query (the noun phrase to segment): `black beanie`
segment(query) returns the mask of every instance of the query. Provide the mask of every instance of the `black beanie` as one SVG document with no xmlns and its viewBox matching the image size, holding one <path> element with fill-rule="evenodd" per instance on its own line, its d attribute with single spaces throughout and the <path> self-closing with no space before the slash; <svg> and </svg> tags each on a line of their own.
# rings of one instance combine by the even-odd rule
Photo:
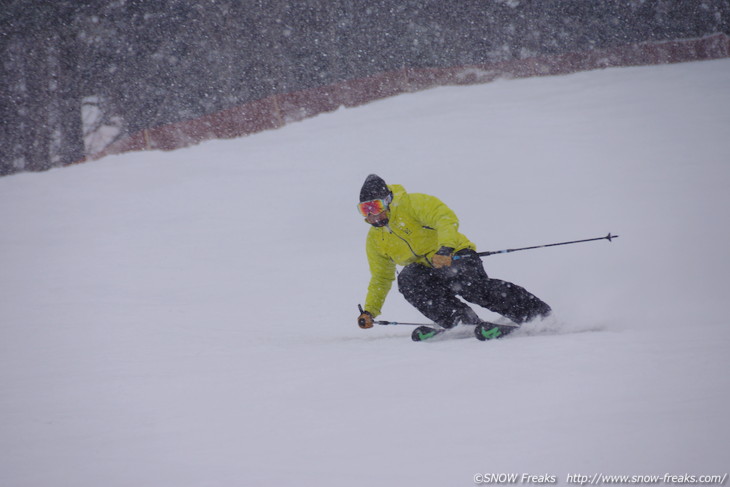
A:
<svg viewBox="0 0 730 487">
<path fill-rule="evenodd" d="M 391 193 L 384 180 L 375 174 L 370 174 L 366 179 L 360 191 L 360 202 L 369 201 L 377 199 L 384 199 Z"/>
</svg>

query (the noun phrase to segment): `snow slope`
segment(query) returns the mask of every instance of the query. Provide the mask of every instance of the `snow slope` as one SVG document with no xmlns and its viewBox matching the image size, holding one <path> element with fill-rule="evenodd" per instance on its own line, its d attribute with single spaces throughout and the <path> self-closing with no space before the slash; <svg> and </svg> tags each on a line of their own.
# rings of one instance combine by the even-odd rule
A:
<svg viewBox="0 0 730 487">
<path fill-rule="evenodd" d="M 180 151 L 133 153 L 40 174 L 23 174 L 0 179 L 0 485 L 16 487 L 213 486 L 469 486 L 477 473 L 553 474 L 564 485 L 568 474 L 725 474 L 730 464 L 728 283 L 730 226 L 730 59 L 668 66 L 611 69 L 557 77 L 499 81 L 481 86 L 438 88 L 340 111 L 246 138 L 210 142 Z M 551 304 L 556 315 L 495 343 L 469 339 L 413 344 L 408 326 L 358 330 L 355 320 L 369 277 L 363 248 L 367 226 L 354 210 L 361 183 L 372 172 L 409 190 L 438 195 L 460 215 L 462 231 L 485 251 L 616 234 L 620 239 L 487 257 L 484 262 L 489 275 L 521 284 Z M 393 289 L 381 318 L 415 322 L 424 319 Z"/>
</svg>

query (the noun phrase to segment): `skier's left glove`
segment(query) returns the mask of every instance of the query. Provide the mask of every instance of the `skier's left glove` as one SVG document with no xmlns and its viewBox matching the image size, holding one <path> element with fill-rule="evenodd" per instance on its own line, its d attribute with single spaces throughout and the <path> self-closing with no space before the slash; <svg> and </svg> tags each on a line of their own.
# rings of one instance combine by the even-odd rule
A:
<svg viewBox="0 0 730 487">
<path fill-rule="evenodd" d="M 433 257 L 432 260 L 433 267 L 436 268 L 449 267 L 452 263 L 452 258 L 451 256 L 454 250 L 453 248 L 442 246 L 436 253 Z"/>
</svg>

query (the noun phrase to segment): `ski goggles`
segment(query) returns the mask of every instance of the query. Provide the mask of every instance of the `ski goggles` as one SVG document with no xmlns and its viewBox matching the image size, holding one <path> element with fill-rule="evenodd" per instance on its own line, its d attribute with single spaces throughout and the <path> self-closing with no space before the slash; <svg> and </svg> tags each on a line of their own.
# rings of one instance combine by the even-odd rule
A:
<svg viewBox="0 0 730 487">
<path fill-rule="evenodd" d="M 378 199 L 362 202 L 357 205 L 358 210 L 362 216 L 366 217 L 370 214 L 377 215 L 387 210 L 392 198 L 389 196 L 384 199 Z"/>
</svg>

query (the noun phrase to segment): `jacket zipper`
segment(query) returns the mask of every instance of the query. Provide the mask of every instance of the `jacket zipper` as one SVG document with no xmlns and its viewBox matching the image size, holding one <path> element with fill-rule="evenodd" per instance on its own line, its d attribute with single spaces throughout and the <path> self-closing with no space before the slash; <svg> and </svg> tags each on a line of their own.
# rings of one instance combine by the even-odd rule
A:
<svg viewBox="0 0 730 487">
<path fill-rule="evenodd" d="M 419 258 L 423 258 L 428 262 L 430 263 L 426 257 L 425 255 L 420 255 L 416 253 L 415 252 L 409 242 L 403 237 L 402 237 L 393 231 L 389 224 L 384 225 L 392 235 L 394 235 L 404 242 L 405 242 L 411 252 L 417 259 Z"/>
</svg>

